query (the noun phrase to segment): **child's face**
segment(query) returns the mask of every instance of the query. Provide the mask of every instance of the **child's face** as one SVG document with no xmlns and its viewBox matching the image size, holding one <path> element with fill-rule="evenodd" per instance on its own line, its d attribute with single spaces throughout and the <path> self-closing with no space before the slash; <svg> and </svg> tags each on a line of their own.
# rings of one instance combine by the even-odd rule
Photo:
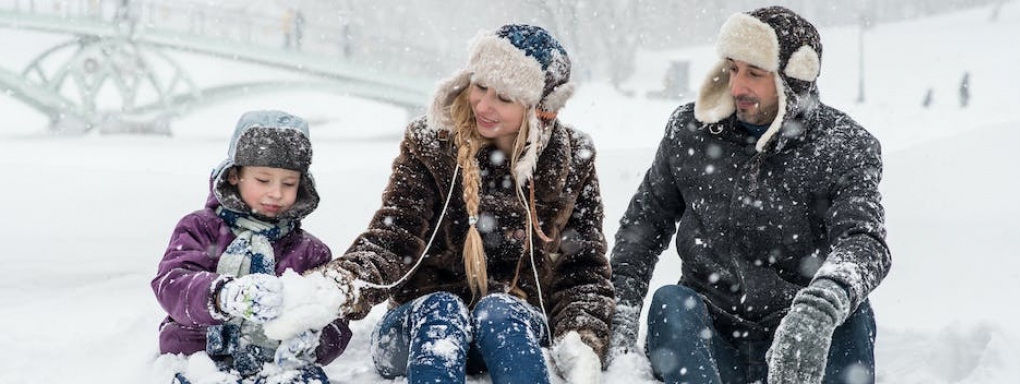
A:
<svg viewBox="0 0 1020 384">
<path fill-rule="evenodd" d="M 297 171 L 279 168 L 247 166 L 232 170 L 228 180 L 233 185 L 237 186 L 242 200 L 256 213 L 273 218 L 285 212 L 292 207 L 296 200 L 301 173 Z"/>
</svg>

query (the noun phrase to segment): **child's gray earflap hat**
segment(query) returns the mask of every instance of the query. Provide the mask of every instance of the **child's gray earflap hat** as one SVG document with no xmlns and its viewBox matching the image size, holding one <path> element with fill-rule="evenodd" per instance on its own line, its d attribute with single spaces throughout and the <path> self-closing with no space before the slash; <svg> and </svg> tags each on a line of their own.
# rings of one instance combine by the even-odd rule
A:
<svg viewBox="0 0 1020 384">
<path fill-rule="evenodd" d="M 762 151 L 769 139 L 779 131 L 786 116 L 795 116 L 798 109 L 804 108 L 807 102 L 817 102 L 818 94 L 816 81 L 819 75 L 822 52 L 820 34 L 811 23 L 791 10 L 780 6 L 771 6 L 744 13 L 735 13 L 722 25 L 716 45 L 720 60 L 711 70 L 702 85 L 695 106 L 695 118 L 702 123 L 716 123 L 735 113 L 735 105 L 728 86 L 730 75 L 727 69 L 727 59 L 739 60 L 776 74 L 775 79 L 778 96 L 778 115 L 758 141 L 757 150 Z"/>
<path fill-rule="evenodd" d="M 524 154 L 518 161 L 514 171 L 516 180 L 522 184 L 531 178 L 538 157 L 548 142 L 556 115 L 573 93 L 575 84 L 569 82 L 571 65 L 567 52 L 546 30 L 536 26 L 511 24 L 492 32 L 482 32 L 471 43 L 467 67 L 440 83 L 427 116 L 431 129 L 444 130 L 454 134 L 455 127 L 449 112 L 449 107 L 458 94 L 473 82 L 493 88 L 501 95 L 523 104 L 527 109 L 530 129 Z"/>
<path fill-rule="evenodd" d="M 310 214 L 317 206 L 320 199 L 315 187 L 314 180 L 309 170 L 312 160 L 312 150 L 308 125 L 303 119 L 282 111 L 266 110 L 247 112 L 240 117 L 230 142 L 227 157 L 213 173 L 214 182 L 213 191 L 219 203 L 227 209 L 250 214 L 252 209 L 244 203 L 239 194 L 237 187 L 230 184 L 228 178 L 230 169 L 235 167 L 258 166 L 294 170 L 302 173 L 296 203 L 276 219 L 285 219 L 298 220 Z"/>
</svg>

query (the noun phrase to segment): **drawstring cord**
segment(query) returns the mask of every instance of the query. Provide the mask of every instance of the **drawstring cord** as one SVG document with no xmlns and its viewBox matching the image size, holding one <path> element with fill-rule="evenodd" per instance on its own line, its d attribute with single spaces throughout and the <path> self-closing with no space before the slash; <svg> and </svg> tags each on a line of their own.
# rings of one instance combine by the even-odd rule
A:
<svg viewBox="0 0 1020 384">
<path fill-rule="evenodd" d="M 535 281 L 539 304 L 543 314 L 542 320 L 551 341 L 553 335 L 549 323 L 540 280 L 535 260 L 534 247 L 534 238 L 533 234 L 537 233 L 542 240 L 547 242 L 552 240 L 543 233 L 540 225 L 538 225 L 535 208 L 534 189 L 534 181 L 530 180 L 530 206 L 527 210 L 528 220 L 528 247 L 531 267 Z M 416 263 L 398 280 L 390 284 L 383 285 L 365 282 L 364 287 L 378 289 L 391 289 L 402 283 L 417 270 L 425 258 L 428 251 L 433 243 L 449 205 L 460 167 L 459 162 L 455 168 L 448 193 L 434 230 Z M 523 200 L 523 193 L 518 186 L 517 191 L 519 199 Z"/>
<path fill-rule="evenodd" d="M 427 253 L 431 246 L 438 232 L 443 219 L 450 203 L 457 176 L 460 169 L 459 163 L 456 164 L 448 193 L 442 210 L 439 218 L 435 226 L 434 230 L 420 256 L 414 265 L 399 279 L 391 284 L 383 285 L 375 284 L 366 282 L 363 286 L 376 289 L 391 289 L 404 282 L 411 274 L 415 272 L 425 258 Z"/>
<path fill-rule="evenodd" d="M 553 336 L 548 320 L 548 315 L 545 304 L 540 280 L 535 260 L 534 247 L 534 234 L 537 232 L 542 240 L 547 241 L 552 241 L 542 231 L 537 222 L 534 201 L 534 182 L 532 178 L 530 181 L 530 209 L 527 209 L 528 221 L 528 247 L 531 267 L 535 281 L 536 288 L 539 302 L 543 315 L 542 320 L 551 341 Z M 518 185 L 517 192 L 518 198 L 523 200 L 523 193 Z"/>
<path fill-rule="evenodd" d="M 544 233 L 540 224 L 537 220 L 537 212 L 535 202 L 535 191 L 534 182 L 532 178 L 530 181 L 530 203 L 529 222 L 531 222 L 534 228 L 540 239 L 546 242 L 551 242 L 552 240 L 546 235 Z"/>
</svg>

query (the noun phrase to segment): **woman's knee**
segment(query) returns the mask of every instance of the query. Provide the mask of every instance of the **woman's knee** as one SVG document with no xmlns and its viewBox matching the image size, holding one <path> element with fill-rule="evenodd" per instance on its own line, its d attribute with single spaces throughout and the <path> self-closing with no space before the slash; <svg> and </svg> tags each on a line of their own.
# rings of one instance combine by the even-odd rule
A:
<svg viewBox="0 0 1020 384">
<path fill-rule="evenodd" d="M 389 311 L 384 316 L 377 324 L 371 335 L 370 352 L 377 371 L 380 375 L 388 379 L 405 375 L 409 351 L 409 328 L 407 324 L 411 310 L 410 305 L 405 305 Z"/>
<path fill-rule="evenodd" d="M 412 316 L 427 317 L 440 317 L 453 320 L 464 321 L 468 320 L 468 306 L 457 296 L 448 292 L 434 292 L 416 300 L 413 306 Z"/>
<path fill-rule="evenodd" d="M 505 294 L 492 294 L 484 297 L 477 303 L 472 313 L 475 325 L 476 337 L 483 339 L 488 332 L 503 332 L 516 330 L 522 333 L 532 332 L 537 336 L 543 335 L 541 324 L 541 315 L 529 304 L 514 296 Z"/>
<path fill-rule="evenodd" d="M 500 319 L 506 319 L 516 312 L 520 311 L 520 309 L 524 304 L 521 300 L 513 296 L 506 294 L 492 294 L 484 297 L 478 301 L 472 313 L 476 319 L 481 318 L 496 321 Z"/>
<path fill-rule="evenodd" d="M 466 304 L 457 296 L 447 292 L 436 292 L 419 298 L 388 312 L 378 324 L 372 335 L 371 354 L 379 375 L 389 379 L 406 374 L 408 361 L 412 353 L 411 344 L 420 340 L 421 335 L 432 330 L 443 330 L 450 333 L 444 336 L 455 336 L 462 339 L 469 339 L 471 330 Z"/>
</svg>

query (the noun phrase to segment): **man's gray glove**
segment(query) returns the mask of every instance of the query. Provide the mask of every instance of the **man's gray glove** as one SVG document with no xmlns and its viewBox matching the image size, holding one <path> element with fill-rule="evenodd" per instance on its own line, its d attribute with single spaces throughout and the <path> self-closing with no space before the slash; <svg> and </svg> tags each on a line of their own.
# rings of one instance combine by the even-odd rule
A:
<svg viewBox="0 0 1020 384">
<path fill-rule="evenodd" d="M 793 301 L 790 311 L 781 321 L 766 357 L 769 366 L 768 379 L 769 384 L 812 384 L 821 383 L 825 372 L 826 364 L 833 333 L 836 327 L 842 324 L 849 315 L 850 303 L 847 291 L 840 284 L 828 279 L 818 279 L 797 293 Z"/>
<path fill-rule="evenodd" d="M 632 352 L 638 353 L 637 344 L 639 325 L 640 307 L 630 306 L 617 304 L 616 310 L 612 319 L 612 331 L 610 337 L 610 346 L 606 358 L 606 365 L 608 366 L 617 358 Z"/>
</svg>

